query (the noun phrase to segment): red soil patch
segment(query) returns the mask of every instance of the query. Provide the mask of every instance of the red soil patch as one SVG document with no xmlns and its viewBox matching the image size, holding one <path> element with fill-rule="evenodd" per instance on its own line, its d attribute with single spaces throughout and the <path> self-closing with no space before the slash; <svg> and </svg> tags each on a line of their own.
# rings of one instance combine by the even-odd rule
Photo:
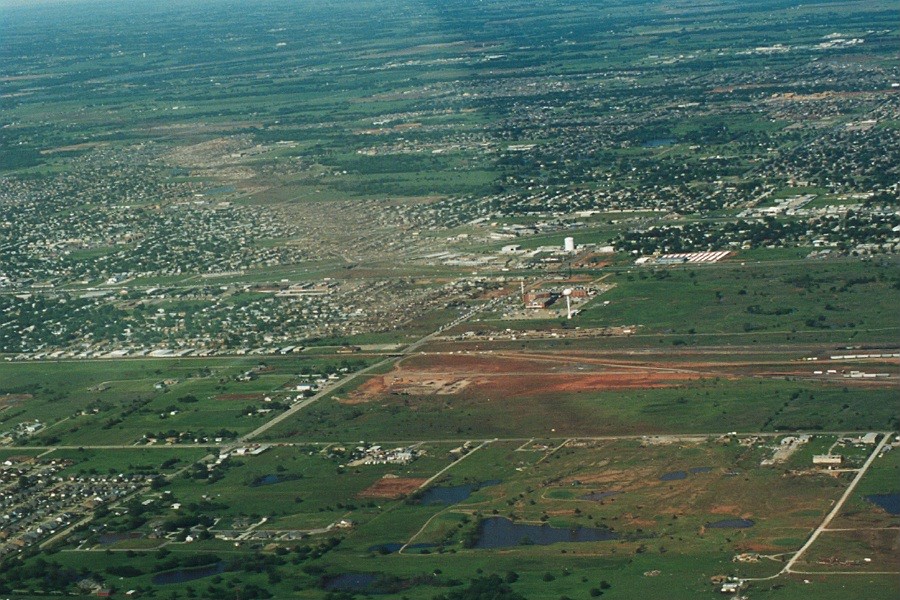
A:
<svg viewBox="0 0 900 600">
<path fill-rule="evenodd" d="M 368 498 L 376 498 L 395 499 L 416 491 L 427 479 L 423 478 L 382 478 L 358 494 L 359 497 Z"/>
<path fill-rule="evenodd" d="M 481 386 L 485 391 L 499 393 L 503 392 L 513 396 L 530 396 L 559 393 L 574 393 L 586 391 L 602 391 L 628 389 L 645 389 L 669 387 L 681 382 L 699 379 L 700 374 L 684 373 L 658 372 L 649 371 L 643 372 L 636 371 L 624 373 L 609 373 L 590 375 L 536 375 L 496 377 L 491 378 L 486 385 Z"/>
<path fill-rule="evenodd" d="M 468 355 L 422 355 L 404 361 L 387 374 L 370 378 L 341 402 L 348 404 L 367 402 L 393 394 L 402 394 L 412 398 L 426 396 L 486 397 L 500 399 L 546 395 L 633 389 L 647 389 L 669 387 L 700 379 L 709 374 L 668 368 L 636 367 L 620 363 L 593 364 L 575 359 L 571 361 L 552 356 L 546 358 L 508 357 Z"/>
</svg>

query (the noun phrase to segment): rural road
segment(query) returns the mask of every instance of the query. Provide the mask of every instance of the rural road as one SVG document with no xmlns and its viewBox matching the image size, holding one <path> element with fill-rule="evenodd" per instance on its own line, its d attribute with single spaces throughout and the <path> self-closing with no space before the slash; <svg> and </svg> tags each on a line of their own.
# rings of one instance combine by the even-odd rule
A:
<svg viewBox="0 0 900 600">
<path fill-rule="evenodd" d="M 256 429 L 239 438 L 237 444 L 246 443 L 260 436 L 274 426 L 291 417 L 298 412 L 344 386 L 354 381 L 358 378 L 370 372 L 400 359 L 413 353 L 420 347 L 448 328 L 455 326 L 463 322 L 494 304 L 493 301 L 473 309 L 449 323 L 415 341 L 396 354 L 385 358 L 359 371 L 352 373 L 337 381 L 335 385 L 323 390 L 308 398 L 297 403 L 287 410 L 268 421 Z"/>
<path fill-rule="evenodd" d="M 813 544 L 819 536 L 839 513 L 863 477 L 883 448 L 893 435 L 893 432 L 885 432 L 881 441 L 874 449 L 847 488 L 821 523 L 812 533 L 803 546 L 798 550 L 778 573 L 767 577 L 751 578 L 745 578 L 744 581 L 763 581 L 775 579 L 783 575 L 798 572 L 793 570 L 793 566 Z"/>
<path fill-rule="evenodd" d="M 822 532 L 841 511 L 846 501 L 851 495 L 869 468 L 891 437 L 892 432 L 885 432 L 881 441 L 875 448 L 861 468 L 858 471 L 855 477 L 843 494 L 819 526 L 813 532 L 807 541 L 788 562 L 779 574 L 791 573 L 793 566 L 816 540 Z"/>
</svg>

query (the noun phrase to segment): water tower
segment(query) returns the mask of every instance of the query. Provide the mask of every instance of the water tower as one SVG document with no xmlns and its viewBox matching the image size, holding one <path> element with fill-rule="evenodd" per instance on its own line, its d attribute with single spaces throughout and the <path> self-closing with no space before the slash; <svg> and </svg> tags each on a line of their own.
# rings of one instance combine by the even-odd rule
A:
<svg viewBox="0 0 900 600">
<path fill-rule="evenodd" d="M 562 293 L 566 297 L 567 317 L 569 319 L 573 318 L 572 317 L 571 300 L 572 288 L 565 288 Z"/>
</svg>

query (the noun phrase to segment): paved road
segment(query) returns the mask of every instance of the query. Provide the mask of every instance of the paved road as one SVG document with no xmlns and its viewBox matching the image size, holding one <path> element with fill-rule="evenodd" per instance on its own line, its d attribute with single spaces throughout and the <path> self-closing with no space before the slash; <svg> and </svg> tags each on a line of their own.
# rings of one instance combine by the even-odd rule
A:
<svg viewBox="0 0 900 600">
<path fill-rule="evenodd" d="M 793 566 L 839 513 L 847 500 L 851 495 L 875 459 L 892 436 L 892 432 L 885 432 L 883 438 L 870 455 L 864 464 L 858 471 L 856 476 L 819 526 L 813 532 L 807 541 L 788 562 L 779 574 L 791 573 Z"/>
<path fill-rule="evenodd" d="M 437 330 L 426 335 L 409 345 L 404 349 L 359 371 L 352 373 L 337 381 L 335 385 L 295 404 L 291 408 L 268 421 L 256 429 L 246 434 L 240 438 L 238 443 L 246 443 L 260 436 L 274 426 L 291 417 L 315 402 L 331 394 L 334 390 L 342 387 L 371 372 L 411 354 L 417 351 L 417 349 L 445 330 L 465 321 L 495 303 L 489 302 L 482 306 L 474 308 L 449 324 L 442 326 Z"/>
<path fill-rule="evenodd" d="M 511 442 L 525 443 L 536 440 L 547 441 L 564 441 L 568 439 L 592 441 L 645 440 L 652 441 L 686 439 L 704 439 L 722 437 L 727 432 L 688 432 L 646 435 L 630 434 L 591 436 L 587 435 L 565 436 L 533 436 L 493 438 L 493 442 Z M 57 449 L 65 449 L 69 450 L 82 448 L 87 450 L 122 449 L 164 449 L 171 450 L 197 448 L 209 449 L 214 448 L 234 447 L 234 442 L 227 444 L 188 444 L 166 445 L 92 445 L 70 446 L 27 446 L 5 447 L 26 450 L 38 450 L 51 451 Z M 798 430 L 787 432 L 736 432 L 735 437 L 751 437 L 771 438 L 789 435 L 833 435 L 851 437 L 864 435 L 871 430 L 847 431 Z M 419 444 L 448 443 L 463 443 L 473 438 L 437 438 L 433 439 L 381 439 L 377 441 L 408 445 Z M 336 443 L 336 440 L 305 440 L 298 442 L 272 442 L 273 446 L 303 446 L 318 445 L 325 446 Z"/>
<path fill-rule="evenodd" d="M 778 573 L 767 577 L 753 578 L 746 578 L 745 581 L 764 581 L 774 579 L 786 574 L 794 573 L 801 574 L 805 572 L 793 571 L 793 566 L 812 545 L 831 522 L 839 513 L 863 477 L 883 448 L 893 435 L 893 432 L 885 432 L 882 440 L 875 448 L 863 465 L 857 472 L 856 476 L 821 523 L 812 533 L 803 546 L 798 550 Z M 833 574 L 828 572 L 815 574 Z M 859 574 L 871 574 L 861 572 Z"/>
</svg>

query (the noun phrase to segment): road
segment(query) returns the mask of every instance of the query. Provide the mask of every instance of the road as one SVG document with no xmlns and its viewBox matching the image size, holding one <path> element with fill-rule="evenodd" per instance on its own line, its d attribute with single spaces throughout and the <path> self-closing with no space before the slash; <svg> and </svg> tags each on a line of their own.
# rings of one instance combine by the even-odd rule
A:
<svg viewBox="0 0 900 600">
<path fill-rule="evenodd" d="M 772 576 L 757 578 L 746 578 L 745 581 L 762 581 L 771 580 L 786 574 L 803 572 L 794 571 L 793 566 L 814 543 L 821 534 L 838 514 L 876 458 L 893 435 L 893 432 L 885 432 L 881 441 L 869 456 L 852 481 L 830 511 L 819 525 L 812 533 L 805 543 L 791 558 L 779 572 Z M 828 572 L 816 574 L 833 574 Z"/>
<path fill-rule="evenodd" d="M 812 545 L 823 531 L 840 512 L 848 498 L 849 498 L 869 468 L 891 437 L 892 432 L 885 432 L 883 438 L 870 455 L 846 490 L 819 526 L 813 532 L 807 541 L 788 562 L 779 574 L 791 573 L 793 566 Z"/>
<path fill-rule="evenodd" d="M 532 436 L 493 438 L 491 442 L 510 443 L 525 443 L 537 440 L 549 442 L 572 440 L 597 441 L 646 440 L 651 441 L 674 440 L 691 438 L 702 439 L 716 438 L 726 435 L 724 431 L 718 432 L 680 432 L 647 435 L 637 434 L 617 434 L 594 436 Z M 233 447 L 233 442 L 227 445 L 207 444 L 144 445 L 139 446 L 129 445 L 35 446 L 25 446 L 17 447 L 23 450 L 37 450 L 50 451 L 58 449 L 114 450 L 119 449 L 165 449 L 170 450 L 200 448 L 207 449 Z M 776 432 L 735 432 L 734 437 L 748 437 L 773 438 L 788 435 L 833 435 L 849 437 L 858 437 L 870 432 L 867 430 L 850 431 L 846 430 L 797 430 L 789 432 L 780 431 Z M 405 445 L 447 443 L 464 443 L 472 438 L 435 438 L 433 439 L 380 439 L 379 441 Z M 273 442 L 272 446 L 307 446 L 316 445 L 327 446 L 337 442 L 334 440 L 305 440 L 301 442 Z"/>
<path fill-rule="evenodd" d="M 331 394 L 334 390 L 342 387 L 371 372 L 389 364 L 398 361 L 415 352 L 422 346 L 445 330 L 461 323 L 489 307 L 494 305 L 494 300 L 482 306 L 474 308 L 465 314 L 414 342 L 401 351 L 361 370 L 350 374 L 341 379 L 333 386 L 295 404 L 291 408 L 268 421 L 256 429 L 239 438 L 239 443 L 246 443 L 260 436 L 271 428 L 294 415 L 319 400 Z"/>
</svg>

